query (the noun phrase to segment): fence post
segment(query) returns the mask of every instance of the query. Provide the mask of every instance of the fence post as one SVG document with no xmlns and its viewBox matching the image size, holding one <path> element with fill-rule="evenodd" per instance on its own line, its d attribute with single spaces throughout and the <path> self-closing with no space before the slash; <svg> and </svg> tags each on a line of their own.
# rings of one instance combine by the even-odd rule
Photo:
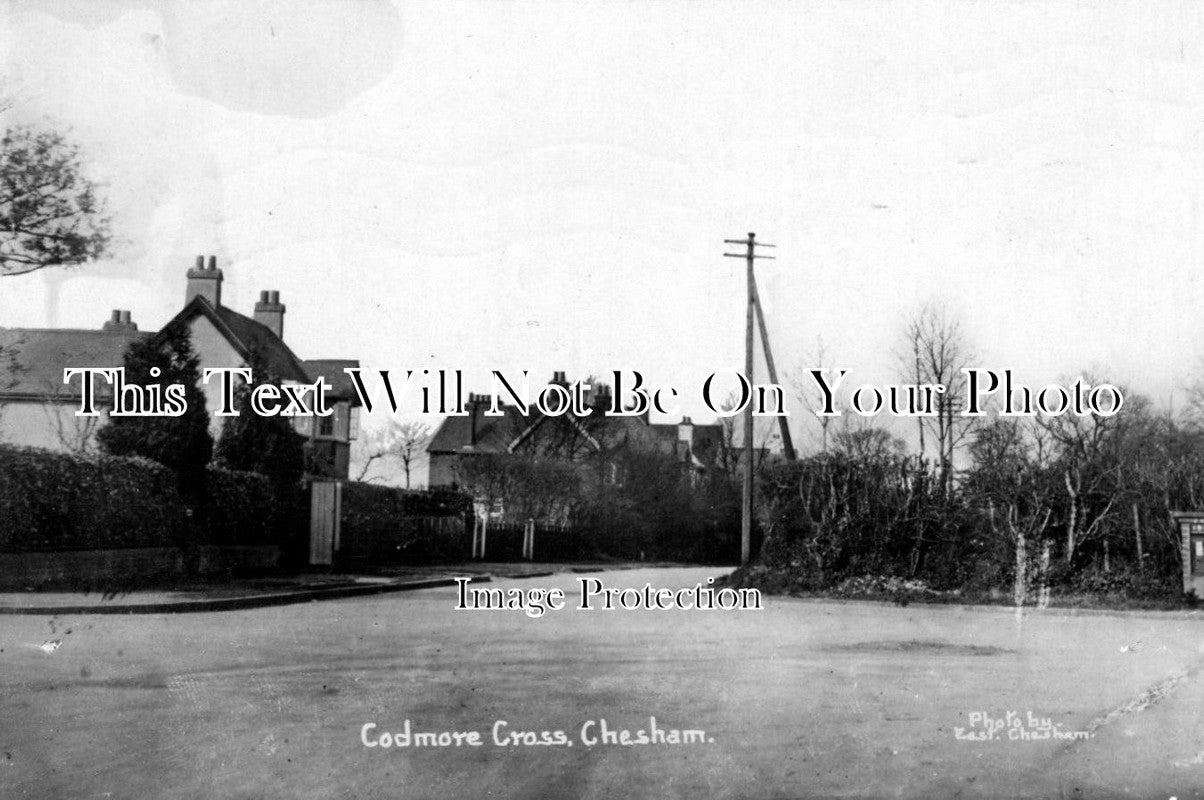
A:
<svg viewBox="0 0 1204 800">
<path fill-rule="evenodd" d="M 535 522 L 533 518 L 529 518 L 524 526 L 524 534 L 522 550 L 522 557 L 530 561 L 534 560 L 534 546 Z"/>
</svg>

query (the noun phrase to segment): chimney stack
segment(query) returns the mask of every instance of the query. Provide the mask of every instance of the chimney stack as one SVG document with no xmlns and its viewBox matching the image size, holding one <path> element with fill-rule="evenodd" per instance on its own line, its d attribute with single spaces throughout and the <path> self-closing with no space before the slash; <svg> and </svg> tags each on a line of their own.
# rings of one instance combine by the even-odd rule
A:
<svg viewBox="0 0 1204 800">
<path fill-rule="evenodd" d="M 593 395 L 592 406 L 599 410 L 609 411 L 611 401 L 611 392 L 610 387 L 605 384 L 599 384 Z"/>
<path fill-rule="evenodd" d="M 469 447 L 475 447 L 477 440 L 477 425 L 478 407 L 484 404 L 485 398 L 474 393 L 470 393 L 468 399 L 470 422 L 470 434 Z"/>
<path fill-rule="evenodd" d="M 286 308 L 279 300 L 279 291 L 261 291 L 259 299 L 254 308 L 254 319 L 274 332 L 277 337 L 283 338 L 283 319 Z"/>
<path fill-rule="evenodd" d="M 212 307 L 217 308 L 221 303 L 221 286 L 223 275 L 216 265 L 216 257 L 211 255 L 206 266 L 204 256 L 198 255 L 196 259 L 196 266 L 187 272 L 187 284 L 185 304 L 189 303 L 198 295 L 204 297 Z"/>
<path fill-rule="evenodd" d="M 130 310 L 113 310 L 111 314 L 111 318 L 103 324 L 102 330 L 107 331 L 138 331 L 137 324 L 132 322 Z"/>
</svg>

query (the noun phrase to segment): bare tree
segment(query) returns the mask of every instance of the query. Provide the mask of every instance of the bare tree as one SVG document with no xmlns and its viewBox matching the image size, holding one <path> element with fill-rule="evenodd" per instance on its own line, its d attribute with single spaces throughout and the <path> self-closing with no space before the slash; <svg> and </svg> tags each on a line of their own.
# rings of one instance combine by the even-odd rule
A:
<svg viewBox="0 0 1204 800">
<path fill-rule="evenodd" d="M 1204 358 L 1198 358 L 1194 371 L 1195 375 L 1188 384 L 1182 387 L 1186 394 L 1186 404 L 1182 411 L 1182 417 L 1185 424 L 1195 430 L 1204 430 Z M 1174 409 L 1172 408 L 1170 413 L 1174 417 Z M 1171 398 L 1173 404 L 1173 392 Z"/>
<path fill-rule="evenodd" d="M 903 458 L 906 449 L 905 442 L 885 429 L 873 426 L 864 420 L 850 424 L 844 416 L 845 422 L 833 437 L 833 451 L 855 460 L 881 461 L 892 458 Z"/>
<path fill-rule="evenodd" d="M 454 468 L 461 488 L 473 497 L 479 516 L 490 518 L 501 517 L 513 521 L 531 518 L 544 523 L 567 524 L 574 506 L 580 499 L 581 465 L 562 460 L 506 453 L 480 453 L 460 455 Z"/>
<path fill-rule="evenodd" d="M 1106 417 L 1093 414 L 1082 417 L 1069 413 L 1054 417 L 1042 416 L 1035 419 L 1051 440 L 1056 457 L 1066 504 L 1064 560 L 1071 565 L 1078 549 L 1085 541 L 1104 535 L 1123 505 L 1125 475 L 1132 471 L 1127 461 L 1124 445 L 1129 437 L 1130 417 L 1134 422 L 1145 415 L 1147 402 L 1124 391 L 1129 398 L 1124 414 Z M 1090 375 L 1083 375 L 1092 384 L 1101 382 Z"/>
<path fill-rule="evenodd" d="M 361 468 L 356 480 L 362 481 L 380 479 L 367 477 L 373 465 L 382 459 L 395 459 L 401 464 L 407 489 L 411 487 L 411 478 L 412 468 L 425 453 L 425 448 L 431 437 L 431 429 L 429 425 L 414 421 L 402 421 L 394 419 L 389 425 L 364 436 L 361 453 L 362 461 Z"/>
<path fill-rule="evenodd" d="M 992 535 L 1012 548 L 1013 562 L 1013 600 L 1016 606 L 1026 605 L 1035 569 L 1039 590 L 1038 602 L 1043 608 L 1049 601 L 1049 580 L 1052 540 L 1049 534 L 1059 491 L 1057 475 L 1045 455 L 1047 449 L 1042 428 L 1034 422 L 1000 418 L 977 428 L 970 447 L 972 462 L 965 487 L 971 496 L 986 507 L 986 520 Z M 1040 547 L 1035 566 L 1032 549 Z"/>
<path fill-rule="evenodd" d="M 957 318 L 943 305 L 930 302 L 923 305 L 905 329 L 906 348 L 899 356 L 903 375 L 916 384 L 941 384 L 946 390 L 937 396 L 934 415 L 917 417 L 920 435 L 921 458 L 924 456 L 925 434 L 931 434 L 935 440 L 942 489 L 947 493 L 951 486 L 954 455 L 957 448 L 966 442 L 977 418 L 960 416 L 959 398 L 964 396 L 965 374 L 961 371 L 970 365 L 973 356 Z"/>
<path fill-rule="evenodd" d="M 730 478 L 735 479 L 743 461 L 743 443 L 737 432 L 742 428 L 740 416 L 719 417 L 719 421 L 722 431 L 720 446 L 719 462 L 722 469 Z M 774 419 L 758 418 L 754 420 L 753 448 L 754 452 L 754 469 L 759 470 L 763 467 L 772 451 L 781 441 L 778 424 Z M 733 390 L 720 405 L 721 410 L 728 411 L 736 407 L 740 395 Z"/>
<path fill-rule="evenodd" d="M 816 347 L 813 353 L 805 358 L 811 363 L 802 365 L 791 374 L 788 379 L 797 397 L 806 408 L 822 409 L 825 399 L 825 394 L 810 374 L 810 369 L 827 369 L 831 367 L 823 336 L 817 336 Z M 815 414 L 820 430 L 820 452 L 828 452 L 830 443 L 830 429 L 835 417 Z M 833 397 L 834 406 L 839 406 L 839 400 Z"/>
<path fill-rule="evenodd" d="M 40 129 L 27 125 L 10 125 L 0 137 L 0 277 L 22 274 L 50 266 L 77 264 L 100 257 L 107 251 L 110 241 L 109 219 L 104 215 L 103 203 L 98 198 L 97 185 L 85 176 L 78 147 L 57 131 Z"/>
<path fill-rule="evenodd" d="M 43 399 L 43 410 L 58 443 L 65 451 L 77 455 L 85 455 L 96 450 L 96 433 L 104 417 L 95 416 L 87 417 L 76 416 L 70 406 L 64 403 L 64 395 L 58 386 L 50 386 Z"/>
<path fill-rule="evenodd" d="M 411 470 L 416 458 L 425 452 L 425 446 L 430 441 L 431 431 L 429 424 L 415 422 L 408 422 L 398 425 L 394 448 L 396 456 L 402 463 L 406 482 L 406 488 L 410 488 L 411 482 Z"/>
</svg>

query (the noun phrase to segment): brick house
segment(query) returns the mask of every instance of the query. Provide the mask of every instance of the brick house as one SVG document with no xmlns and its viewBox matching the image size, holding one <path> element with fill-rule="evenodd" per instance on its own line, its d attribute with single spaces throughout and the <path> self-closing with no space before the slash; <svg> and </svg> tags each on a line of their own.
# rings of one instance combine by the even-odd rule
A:
<svg viewBox="0 0 1204 800">
<path fill-rule="evenodd" d="M 81 452 L 93 447 L 95 431 L 104 418 L 79 418 L 74 415 L 80 404 L 78 379 L 64 385 L 63 370 L 70 367 L 121 367 L 125 350 L 134 341 L 158 336 L 175 321 L 187 325 L 202 370 L 208 367 L 246 367 L 253 352 L 282 383 L 312 383 L 321 377 L 334 388 L 327 393 L 335 413 L 328 417 L 296 417 L 294 427 L 310 444 L 317 473 L 325 477 L 346 479 L 348 472 L 351 441 L 358 435 L 358 399 L 342 369 L 359 365 L 355 360 L 301 360 L 283 340 L 285 307 L 276 291 L 262 291 L 250 317 L 221 304 L 222 275 L 214 257 L 198 257 L 195 266 L 187 271 L 184 304 L 180 311 L 158 331 L 140 331 L 127 310 L 114 310 L 110 319 L 97 329 L 0 329 L 0 441 L 11 444 Z M 216 380 L 202 386 L 209 410 L 219 407 L 219 387 Z M 96 381 L 100 406 L 111 406 L 111 393 L 105 381 Z M 222 418 L 212 416 L 210 424 L 215 441 L 220 434 Z"/>
</svg>

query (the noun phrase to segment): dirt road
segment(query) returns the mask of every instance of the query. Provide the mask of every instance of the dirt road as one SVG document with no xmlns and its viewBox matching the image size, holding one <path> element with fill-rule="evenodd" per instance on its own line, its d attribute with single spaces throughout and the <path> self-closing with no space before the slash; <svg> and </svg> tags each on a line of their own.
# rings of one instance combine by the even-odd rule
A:
<svg viewBox="0 0 1204 800">
<path fill-rule="evenodd" d="M 576 611 L 577 575 L 494 583 L 493 588 L 563 588 L 570 603 L 537 619 L 518 611 L 457 611 L 455 588 L 246 611 L 205 614 L 0 618 L 0 795 L 18 798 L 494 798 L 1109 797 L 1204 797 L 1204 619 L 1133 614 L 1017 616 L 1009 610 L 767 599 L 763 611 Z M 685 587 L 716 573 L 703 569 L 608 572 L 601 579 L 613 587 Z"/>
</svg>

